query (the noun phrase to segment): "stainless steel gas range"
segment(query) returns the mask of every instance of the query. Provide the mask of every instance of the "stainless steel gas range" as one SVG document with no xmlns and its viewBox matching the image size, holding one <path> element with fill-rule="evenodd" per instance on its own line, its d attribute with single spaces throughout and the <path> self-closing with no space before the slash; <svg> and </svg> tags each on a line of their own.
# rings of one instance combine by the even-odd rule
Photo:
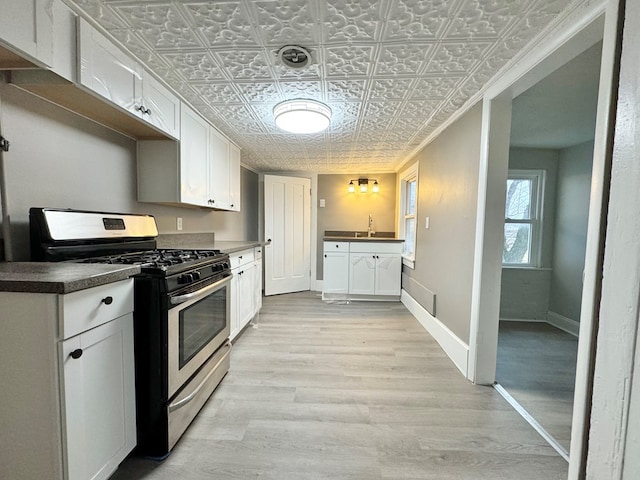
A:
<svg viewBox="0 0 640 480">
<path fill-rule="evenodd" d="M 156 248 L 157 227 L 154 218 L 148 215 L 124 214 L 41 208 L 31 208 L 30 213 L 31 256 L 33 261 L 66 261 L 141 265 L 141 273 L 134 278 L 134 347 L 135 351 L 138 452 L 148 456 L 163 457 L 168 454 L 228 371 L 230 351 L 230 311 L 229 288 L 231 276 L 229 256 L 213 250 L 177 250 Z"/>
</svg>

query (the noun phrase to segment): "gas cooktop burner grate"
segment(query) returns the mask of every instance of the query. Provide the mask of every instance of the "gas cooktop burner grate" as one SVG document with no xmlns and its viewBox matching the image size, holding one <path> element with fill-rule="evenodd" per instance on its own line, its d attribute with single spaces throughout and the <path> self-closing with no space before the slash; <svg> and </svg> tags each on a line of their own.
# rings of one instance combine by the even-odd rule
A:
<svg viewBox="0 0 640 480">
<path fill-rule="evenodd" d="M 222 255 L 219 250 L 152 250 L 154 251 L 137 252 L 113 256 L 95 257 L 82 260 L 81 263 L 129 264 L 134 265 L 140 265 L 144 267 L 170 267 L 176 265 L 193 263 L 212 258 Z"/>
</svg>

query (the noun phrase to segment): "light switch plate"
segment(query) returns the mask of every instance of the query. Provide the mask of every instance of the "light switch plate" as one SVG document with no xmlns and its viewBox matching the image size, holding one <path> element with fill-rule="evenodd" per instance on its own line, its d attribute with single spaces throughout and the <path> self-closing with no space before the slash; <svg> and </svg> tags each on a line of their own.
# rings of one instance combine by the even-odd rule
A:
<svg viewBox="0 0 640 480">
<path fill-rule="evenodd" d="M 325 199 L 320 199 L 319 202 L 319 206 L 320 208 L 324 208 L 325 206 Z"/>
<path fill-rule="evenodd" d="M 425 228 L 428 229 L 429 229 L 430 225 L 430 217 L 426 217 L 425 222 Z"/>
</svg>

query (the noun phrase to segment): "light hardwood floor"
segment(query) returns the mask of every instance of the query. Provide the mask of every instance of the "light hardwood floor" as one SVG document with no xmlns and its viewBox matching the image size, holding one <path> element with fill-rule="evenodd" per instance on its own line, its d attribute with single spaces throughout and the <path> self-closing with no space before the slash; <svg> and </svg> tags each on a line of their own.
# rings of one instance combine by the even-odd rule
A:
<svg viewBox="0 0 640 480">
<path fill-rule="evenodd" d="M 578 338 L 545 323 L 500 321 L 499 333 L 496 379 L 520 405 L 526 409 L 550 435 L 554 437 L 565 450 L 569 451 L 575 381 Z"/>
<path fill-rule="evenodd" d="M 265 298 L 257 328 L 249 327 L 234 345 L 230 372 L 168 458 L 162 464 L 132 456 L 121 465 L 113 479 L 271 479 L 276 480 L 337 479 L 457 479 L 551 480 L 567 478 L 567 464 L 511 407 L 492 387 L 474 386 L 465 379 L 409 312 L 400 303 L 375 303 L 327 304 L 313 291 Z"/>
</svg>

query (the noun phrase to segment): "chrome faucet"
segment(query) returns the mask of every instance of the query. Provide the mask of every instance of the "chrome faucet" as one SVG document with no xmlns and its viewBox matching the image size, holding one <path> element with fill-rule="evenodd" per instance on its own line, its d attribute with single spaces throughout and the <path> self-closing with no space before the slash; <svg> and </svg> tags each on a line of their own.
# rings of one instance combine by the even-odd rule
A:
<svg viewBox="0 0 640 480">
<path fill-rule="evenodd" d="M 370 237 L 374 234 L 375 234 L 375 231 L 372 230 L 373 222 L 373 218 L 371 212 L 369 215 L 368 221 L 368 225 L 367 236 Z"/>
</svg>

